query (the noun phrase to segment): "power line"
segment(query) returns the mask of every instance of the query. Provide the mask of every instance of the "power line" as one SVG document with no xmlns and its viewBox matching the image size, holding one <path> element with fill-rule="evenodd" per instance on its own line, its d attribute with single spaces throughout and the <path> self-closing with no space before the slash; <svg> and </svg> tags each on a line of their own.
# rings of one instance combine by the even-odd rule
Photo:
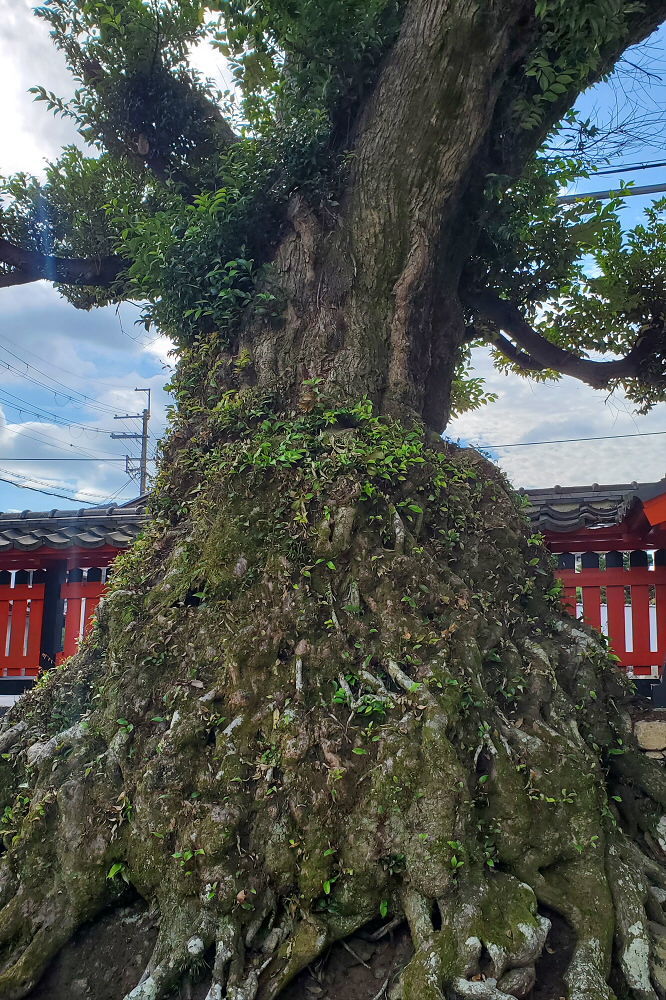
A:
<svg viewBox="0 0 666 1000">
<path fill-rule="evenodd" d="M 21 435 L 37 443 L 44 444 L 50 447 L 59 449 L 70 448 L 79 452 L 87 457 L 94 458 L 89 451 L 71 442 L 59 441 L 48 436 L 37 430 L 33 433 L 15 428 L 23 427 L 23 424 L 7 424 L 3 427 L 9 433 L 13 435 Z M 118 457 L 108 453 L 105 457 L 112 458 Z"/>
<path fill-rule="evenodd" d="M 655 436 L 666 434 L 666 430 L 660 431 L 589 437 L 585 437 L 566 439 L 558 439 L 543 441 L 533 441 L 504 444 L 480 444 L 475 447 L 486 449 L 499 449 L 530 446 L 547 445 L 566 443 L 588 442 L 606 440 L 614 440 L 632 438 Z"/>
<path fill-rule="evenodd" d="M 0 473 L 4 473 L 15 478 L 11 479 L 0 476 L 0 481 L 7 483 L 18 488 L 26 489 L 55 496 L 64 499 L 76 500 L 82 502 L 89 503 L 94 505 L 104 501 L 105 498 L 99 495 L 89 494 L 95 498 L 91 500 L 86 497 L 77 496 L 72 490 L 66 493 L 61 492 L 67 487 L 58 487 L 62 491 L 57 493 L 46 489 L 42 489 L 37 486 L 28 485 L 28 483 L 37 483 L 41 487 L 49 487 L 58 486 L 56 484 L 31 477 L 22 475 L 0 467 Z M 16 478 L 25 480 L 26 482 L 16 482 Z"/>
<path fill-rule="evenodd" d="M 83 457 L 79 458 L 69 457 L 24 457 L 9 456 L 5 457 L 0 457 L 0 461 L 25 462 L 42 462 L 46 461 L 55 462 L 88 462 L 92 461 L 100 463 L 115 462 L 123 462 L 126 460 L 122 457 Z M 156 460 L 151 458 L 151 461 Z"/>
<path fill-rule="evenodd" d="M 658 184 L 656 185 L 648 185 L 636 187 L 628 187 L 620 190 L 612 189 L 559 196 L 556 200 L 556 204 L 571 204 L 591 199 L 603 200 L 607 200 L 618 197 L 638 196 L 666 192 L 666 184 Z"/>
<path fill-rule="evenodd" d="M 27 475 L 4 468 L 0 468 L 0 471 L 19 479 L 26 481 L 26 482 L 37 483 L 43 486 L 56 487 L 63 490 L 68 490 L 68 487 L 59 485 L 50 480 L 42 480 L 31 475 Z M 98 499 L 103 499 L 102 495 L 93 493 L 92 491 L 86 490 L 86 492 Z M 70 490 L 69 492 L 74 492 L 74 490 Z"/>
<path fill-rule="evenodd" d="M 615 168 L 611 167 L 600 170 L 595 170 L 592 176 L 615 174 L 623 172 L 630 172 L 649 169 L 653 169 L 666 166 L 666 161 L 654 161 L 646 163 L 634 163 L 630 165 L 620 165 Z"/>
<path fill-rule="evenodd" d="M 44 377 L 51 380 L 59 389 L 31 376 L 5 361 L 0 361 L 0 364 L 26 381 L 46 389 L 56 395 L 64 396 L 65 399 L 91 409 L 96 409 L 104 413 L 114 413 L 114 409 L 77 390 L 50 376 L 0 344 L 0 349 L 6 352 L 28 368 L 32 369 Z M 76 400 L 73 394 L 82 398 Z"/>
<path fill-rule="evenodd" d="M 73 500 L 93 506 L 98 506 L 100 501 L 93 501 L 79 497 L 64 494 L 37 488 L 18 483 L 0 476 L 0 482 L 4 482 L 21 489 L 25 489 L 45 495 L 52 496 L 62 499 Z"/>
<path fill-rule="evenodd" d="M 119 388 L 116 382 L 109 382 L 108 380 L 88 375 L 83 376 L 76 372 L 58 365 L 50 360 L 45 359 L 41 356 L 27 347 L 18 344 L 10 338 L 0 335 L 0 339 L 18 348 L 19 347 L 26 353 L 35 358 L 42 363 L 60 371 L 74 378 L 87 384 L 93 383 L 106 386 L 110 388 Z"/>
<path fill-rule="evenodd" d="M 93 427 L 75 420 L 69 420 L 61 417 L 52 411 L 47 410 L 41 407 L 37 404 L 31 404 L 15 394 L 4 388 L 0 388 L 0 392 L 9 397 L 17 401 L 16 403 L 6 400 L 0 399 L 0 402 L 20 412 L 29 413 L 40 418 L 49 417 L 51 422 L 60 426 L 71 427 L 79 427 L 87 432 L 107 435 L 111 432 L 109 430 Z"/>
<path fill-rule="evenodd" d="M 108 503 L 118 498 L 119 496 L 126 487 L 132 485 L 132 480 L 128 478 L 122 485 L 122 486 L 107 498 L 104 502 Z"/>
</svg>

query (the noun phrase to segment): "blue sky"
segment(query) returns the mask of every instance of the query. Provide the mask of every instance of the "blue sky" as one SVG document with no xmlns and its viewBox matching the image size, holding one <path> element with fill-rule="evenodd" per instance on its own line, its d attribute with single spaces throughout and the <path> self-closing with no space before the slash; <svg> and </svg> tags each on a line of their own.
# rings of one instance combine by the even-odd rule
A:
<svg viewBox="0 0 666 1000">
<path fill-rule="evenodd" d="M 164 428 L 168 398 L 163 388 L 170 374 L 169 341 L 134 325 L 139 311 L 130 306 L 87 313 L 74 309 L 44 282 L 0 291 L 0 510 L 71 508 L 91 502 L 120 502 L 135 496 L 139 487 L 125 474 L 126 443 L 136 455 L 139 442 L 113 441 L 109 432 L 138 430 L 138 422 L 114 420 L 114 414 L 140 413 L 145 399 L 134 387 L 152 388 L 151 453 Z M 645 417 L 637 417 L 622 396 L 610 398 L 568 378 L 548 387 L 493 372 L 486 352 L 478 351 L 474 364 L 500 398 L 496 404 L 452 422 L 448 435 L 489 445 L 528 441 L 666 431 L 666 415 L 663 405 Z M 72 89 L 60 56 L 52 47 L 44 25 L 31 15 L 29 0 L 0 0 L 0 79 L 2 83 L 0 173 L 39 172 L 45 158 L 55 157 L 62 144 L 76 140 L 70 126 L 35 105 L 26 90 L 37 83 L 65 95 Z M 666 476 L 666 435 L 565 445 L 500 449 L 493 454 L 517 487 L 592 482 L 651 481 Z M 666 141 L 661 109 L 666 96 L 662 83 L 640 72 L 623 80 L 623 101 L 652 102 L 642 141 L 620 152 L 616 158 L 622 162 L 666 159 Z M 605 87 L 582 98 L 584 113 L 612 113 L 615 91 Z M 197 53 L 197 64 L 226 88 L 224 63 L 212 50 Z M 664 31 L 660 32 L 644 56 L 656 72 L 662 71 Z M 666 168 L 627 174 L 636 184 L 666 182 Z M 621 175 L 594 178 L 578 185 L 580 191 L 612 187 Z M 648 199 L 628 198 L 625 220 L 631 225 Z"/>
</svg>

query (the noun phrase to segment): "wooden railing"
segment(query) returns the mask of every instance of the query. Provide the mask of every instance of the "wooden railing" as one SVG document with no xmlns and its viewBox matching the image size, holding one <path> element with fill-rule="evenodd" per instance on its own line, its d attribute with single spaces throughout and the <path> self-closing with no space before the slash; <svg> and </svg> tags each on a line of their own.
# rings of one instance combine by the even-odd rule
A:
<svg viewBox="0 0 666 1000">
<path fill-rule="evenodd" d="M 81 569 L 69 570 L 67 581 L 61 588 L 61 595 L 65 602 L 64 615 L 65 620 L 63 649 L 56 659 L 58 663 L 75 654 L 81 640 L 91 628 L 93 616 L 105 589 L 105 585 L 102 581 L 102 569 L 96 568 L 87 570 L 85 581 Z"/>
<path fill-rule="evenodd" d="M 634 676 L 658 677 L 666 661 L 666 549 L 653 552 L 638 550 L 627 553 L 612 551 L 604 553 L 586 552 L 578 556 L 573 553 L 563 553 L 558 556 L 558 574 L 564 585 L 563 599 L 571 612 L 608 636 L 613 651 L 623 666 Z"/>
<path fill-rule="evenodd" d="M 43 573 L 1 571 L 0 576 L 0 676 L 11 677 L 35 677 L 39 674 L 44 597 Z"/>
<path fill-rule="evenodd" d="M 621 664 L 634 676 L 658 677 L 666 662 L 666 549 L 655 551 L 562 553 L 558 557 L 558 574 L 564 585 L 563 600 L 572 613 L 606 634 Z M 43 632 L 47 570 L 0 571 L 0 677 L 35 678 L 42 667 L 59 663 L 76 652 L 82 638 L 90 629 L 94 614 L 105 588 L 106 569 L 97 568 L 71 569 L 55 583 L 55 657 L 44 660 Z"/>
<path fill-rule="evenodd" d="M 47 570 L 31 571 L 0 571 L 0 678 L 36 678 L 43 667 L 59 663 L 75 653 L 81 640 L 91 627 L 94 614 L 105 589 L 106 569 L 96 567 L 84 570 L 77 568 L 69 570 L 63 582 L 56 582 L 55 630 L 59 640 L 56 647 L 59 651 L 49 660 L 44 658 L 44 638 L 43 633 L 47 576 Z"/>
</svg>

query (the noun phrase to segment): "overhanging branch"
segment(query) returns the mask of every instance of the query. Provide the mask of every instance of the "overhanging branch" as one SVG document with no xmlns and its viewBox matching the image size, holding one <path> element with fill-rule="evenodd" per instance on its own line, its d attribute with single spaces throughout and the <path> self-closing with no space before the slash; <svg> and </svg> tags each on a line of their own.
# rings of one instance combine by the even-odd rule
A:
<svg viewBox="0 0 666 1000">
<path fill-rule="evenodd" d="M 0 262 L 14 269 L 0 275 L 0 287 L 7 287 L 43 279 L 62 284 L 104 287 L 112 286 L 129 263 L 119 256 L 111 256 L 92 258 L 70 258 L 58 257 L 24 249 L 5 239 L 0 238 Z"/>
<path fill-rule="evenodd" d="M 646 378 L 644 366 L 663 334 L 661 329 L 649 330 L 641 334 L 634 346 L 624 358 L 606 362 L 583 358 L 545 339 L 529 324 L 514 305 L 491 292 L 485 291 L 474 294 L 468 300 L 470 305 L 487 321 L 499 330 L 503 330 L 516 344 L 509 341 L 499 333 L 492 336 L 492 343 L 512 361 L 526 370 L 535 371 L 549 369 L 574 377 L 599 390 L 620 379 L 637 378 L 661 385 L 666 384 L 666 377 L 653 375 Z"/>
</svg>

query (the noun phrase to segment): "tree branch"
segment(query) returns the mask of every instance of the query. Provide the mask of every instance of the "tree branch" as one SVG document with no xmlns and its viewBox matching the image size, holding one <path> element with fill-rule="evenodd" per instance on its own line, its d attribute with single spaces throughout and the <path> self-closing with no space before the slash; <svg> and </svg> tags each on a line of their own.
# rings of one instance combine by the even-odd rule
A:
<svg viewBox="0 0 666 1000">
<path fill-rule="evenodd" d="M 33 282 L 39 280 L 38 276 L 29 274 L 15 269 L 13 271 L 5 273 L 0 273 L 0 288 L 15 286 Z"/>
<path fill-rule="evenodd" d="M 640 335 L 633 347 L 624 358 L 608 362 L 588 360 L 550 342 L 533 329 L 513 304 L 488 291 L 482 291 L 468 298 L 469 303 L 484 319 L 505 332 L 517 343 L 517 347 L 500 334 L 491 335 L 492 343 L 512 361 L 524 369 L 533 371 L 551 369 L 578 379 L 598 389 L 605 388 L 613 381 L 629 378 L 640 378 L 653 384 L 666 385 L 666 376 L 645 375 L 644 364 L 663 335 L 661 328 L 648 330 Z"/>
<path fill-rule="evenodd" d="M 11 266 L 14 270 L 0 275 L 0 287 L 6 287 L 43 279 L 62 284 L 110 287 L 115 283 L 119 276 L 128 265 L 128 261 L 118 256 L 111 256 L 92 258 L 70 258 L 58 257 L 24 249 L 0 237 L 0 263 Z"/>
<path fill-rule="evenodd" d="M 165 183 L 172 181 L 180 185 L 191 197 L 195 192 L 195 186 L 184 170 L 170 161 L 169 156 L 158 152 L 152 148 L 148 137 L 139 132 L 129 132 L 123 137 L 105 136 L 106 148 L 112 148 L 115 141 L 132 162 L 147 167 L 160 182 Z M 240 137 L 234 131 L 215 102 L 200 91 L 192 103 L 192 110 L 201 122 L 207 123 L 211 136 L 215 136 L 224 147 L 240 141 Z M 99 85 L 108 77 L 98 60 L 86 60 L 82 68 L 83 79 L 87 86 L 98 94 L 103 105 L 103 92 Z M 156 44 L 151 71 L 151 75 L 155 68 L 160 36 L 159 29 L 156 33 Z M 141 101 L 142 95 L 139 90 L 136 94 L 137 103 Z"/>
</svg>

